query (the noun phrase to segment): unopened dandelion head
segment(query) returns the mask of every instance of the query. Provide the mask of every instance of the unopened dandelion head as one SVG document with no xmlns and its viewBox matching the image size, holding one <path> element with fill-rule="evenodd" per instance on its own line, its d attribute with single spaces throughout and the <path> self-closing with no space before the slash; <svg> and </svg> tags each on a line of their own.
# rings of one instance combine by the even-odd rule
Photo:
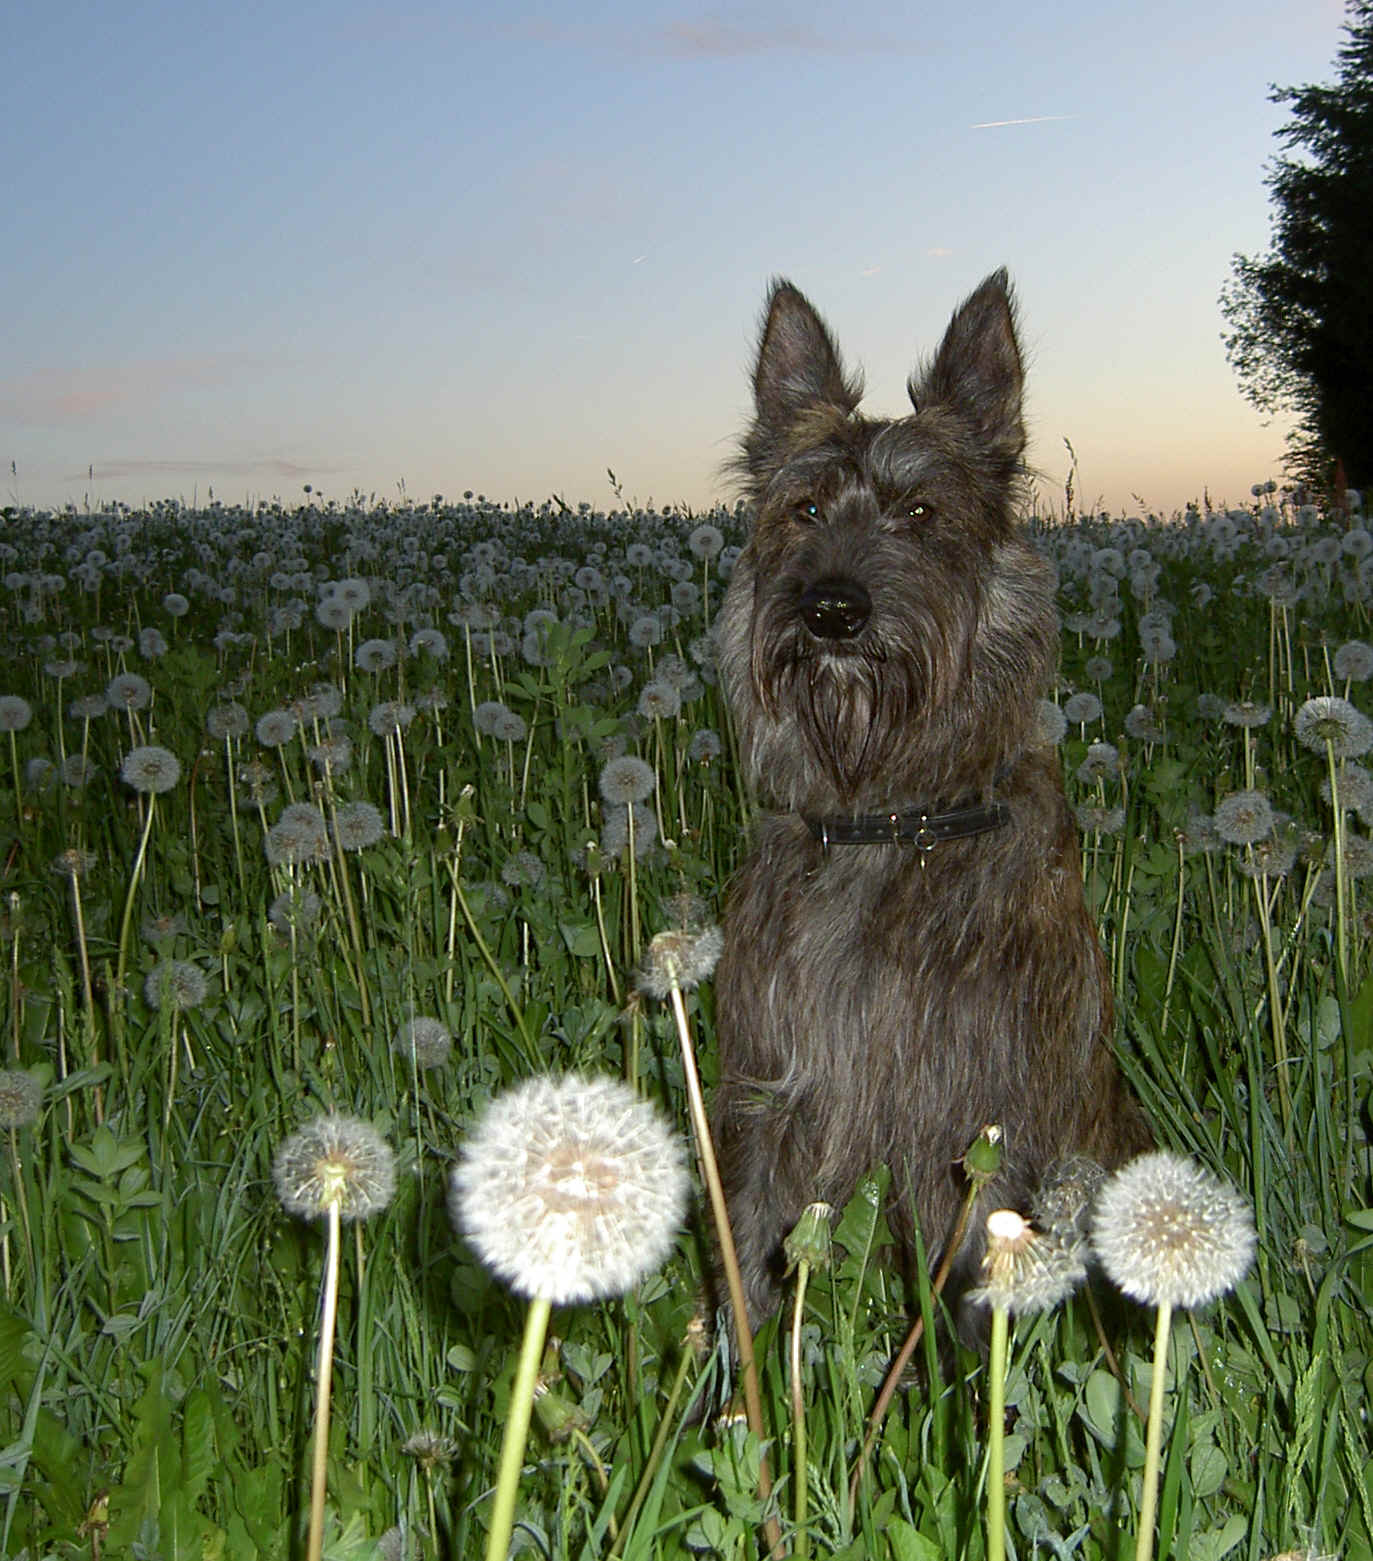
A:
<svg viewBox="0 0 1373 1561">
<path fill-rule="evenodd" d="M 1137 1157 L 1104 1185 L 1094 1211 L 1092 1243 L 1109 1277 L 1126 1295 L 1150 1305 L 1196 1307 L 1232 1289 L 1248 1271 L 1254 1255 L 1255 1233 L 1250 1206 L 1235 1188 L 1187 1158 L 1163 1151 Z"/>
<path fill-rule="evenodd" d="M 455 1224 L 486 1265 L 518 1293 L 562 1305 L 621 1294 L 667 1258 L 684 1211 L 687 1181 L 681 1142 L 658 1111 L 617 1079 L 569 1076 L 559 1080 L 538 1076 L 494 1099 L 478 1122 L 450 1179 L 449 1210 Z"/>
<path fill-rule="evenodd" d="M 388 1144 L 368 1122 L 340 1114 L 324 1114 L 299 1129 L 283 1142 L 274 1158 L 272 1175 L 279 1197 L 287 1211 L 308 1219 L 323 1217 L 334 1204 L 345 1221 L 365 1218 L 387 1206 L 395 1191 L 394 1157 Z"/>
</svg>

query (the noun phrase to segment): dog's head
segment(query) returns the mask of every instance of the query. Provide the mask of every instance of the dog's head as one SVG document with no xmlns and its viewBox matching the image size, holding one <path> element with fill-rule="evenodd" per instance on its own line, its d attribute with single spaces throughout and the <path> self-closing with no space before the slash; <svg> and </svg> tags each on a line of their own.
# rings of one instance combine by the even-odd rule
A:
<svg viewBox="0 0 1373 1561">
<path fill-rule="evenodd" d="M 892 421 L 860 416 L 861 380 L 846 372 L 829 330 L 803 295 L 786 281 L 771 290 L 754 376 L 756 412 L 737 466 L 756 508 L 753 534 L 730 587 L 720 624 L 722 668 L 754 782 L 769 800 L 803 810 L 900 806 L 953 800 L 989 788 L 997 771 L 1024 745 L 1056 642 L 1050 570 L 1015 534 L 1012 511 L 1025 439 L 1021 408 L 1023 374 L 1008 280 L 998 271 L 959 307 L 933 359 L 909 378 L 912 414 Z"/>
</svg>

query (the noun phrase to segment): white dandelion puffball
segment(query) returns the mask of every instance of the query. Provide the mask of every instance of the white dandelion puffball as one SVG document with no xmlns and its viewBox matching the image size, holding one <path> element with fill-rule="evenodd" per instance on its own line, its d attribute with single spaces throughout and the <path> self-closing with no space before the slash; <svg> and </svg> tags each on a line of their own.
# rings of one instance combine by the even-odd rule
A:
<svg viewBox="0 0 1373 1561">
<path fill-rule="evenodd" d="M 1164 1151 L 1139 1156 L 1107 1181 L 1097 1201 L 1093 1223 L 1092 1244 L 1111 1281 L 1127 1295 L 1146 1304 L 1195 1307 L 1231 1290 L 1248 1271 L 1254 1256 L 1256 1236 L 1250 1207 L 1236 1188 L 1185 1157 Z"/>
<path fill-rule="evenodd" d="M 273 1160 L 272 1175 L 279 1197 L 287 1211 L 306 1219 L 321 1218 L 335 1204 L 342 1220 L 364 1219 L 386 1207 L 394 1194 L 396 1183 L 393 1154 L 388 1144 L 371 1124 L 356 1118 L 330 1113 L 319 1116 L 296 1131 L 281 1144 Z"/>
<path fill-rule="evenodd" d="M 133 789 L 145 793 L 161 794 L 171 790 L 181 775 L 179 760 L 169 750 L 157 745 L 146 745 L 132 749 L 123 759 L 120 772 L 122 780 Z"/>
<path fill-rule="evenodd" d="M 570 1076 L 558 1080 L 536 1076 L 493 1100 L 478 1122 L 450 1179 L 449 1210 L 454 1223 L 487 1267 L 523 1296 L 567 1305 L 622 1294 L 666 1259 L 684 1213 L 687 1178 L 681 1141 L 657 1110 L 617 1079 Z"/>
</svg>

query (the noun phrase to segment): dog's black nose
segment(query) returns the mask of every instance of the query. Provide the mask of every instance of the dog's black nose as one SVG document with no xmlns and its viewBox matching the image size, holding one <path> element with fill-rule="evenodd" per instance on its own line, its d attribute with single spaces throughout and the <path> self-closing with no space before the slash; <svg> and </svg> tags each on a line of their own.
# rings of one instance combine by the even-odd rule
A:
<svg viewBox="0 0 1373 1561">
<path fill-rule="evenodd" d="M 835 640 L 853 638 L 863 629 L 870 617 L 872 605 L 868 592 L 856 582 L 842 579 L 825 579 L 807 589 L 801 598 L 799 606 L 802 619 L 809 631 L 818 638 Z"/>
</svg>

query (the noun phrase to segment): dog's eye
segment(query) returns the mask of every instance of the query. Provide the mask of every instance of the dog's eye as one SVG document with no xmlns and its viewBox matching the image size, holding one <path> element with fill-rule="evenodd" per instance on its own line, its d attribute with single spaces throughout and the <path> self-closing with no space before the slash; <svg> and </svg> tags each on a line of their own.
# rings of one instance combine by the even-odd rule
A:
<svg viewBox="0 0 1373 1561">
<path fill-rule="evenodd" d="M 932 511 L 929 505 L 921 501 L 908 502 L 904 507 L 904 517 L 913 521 L 924 521 L 930 518 Z"/>
<path fill-rule="evenodd" d="M 797 519 L 806 522 L 815 522 L 821 520 L 821 512 L 817 503 L 812 500 L 801 500 L 795 507 L 795 515 Z"/>
</svg>

